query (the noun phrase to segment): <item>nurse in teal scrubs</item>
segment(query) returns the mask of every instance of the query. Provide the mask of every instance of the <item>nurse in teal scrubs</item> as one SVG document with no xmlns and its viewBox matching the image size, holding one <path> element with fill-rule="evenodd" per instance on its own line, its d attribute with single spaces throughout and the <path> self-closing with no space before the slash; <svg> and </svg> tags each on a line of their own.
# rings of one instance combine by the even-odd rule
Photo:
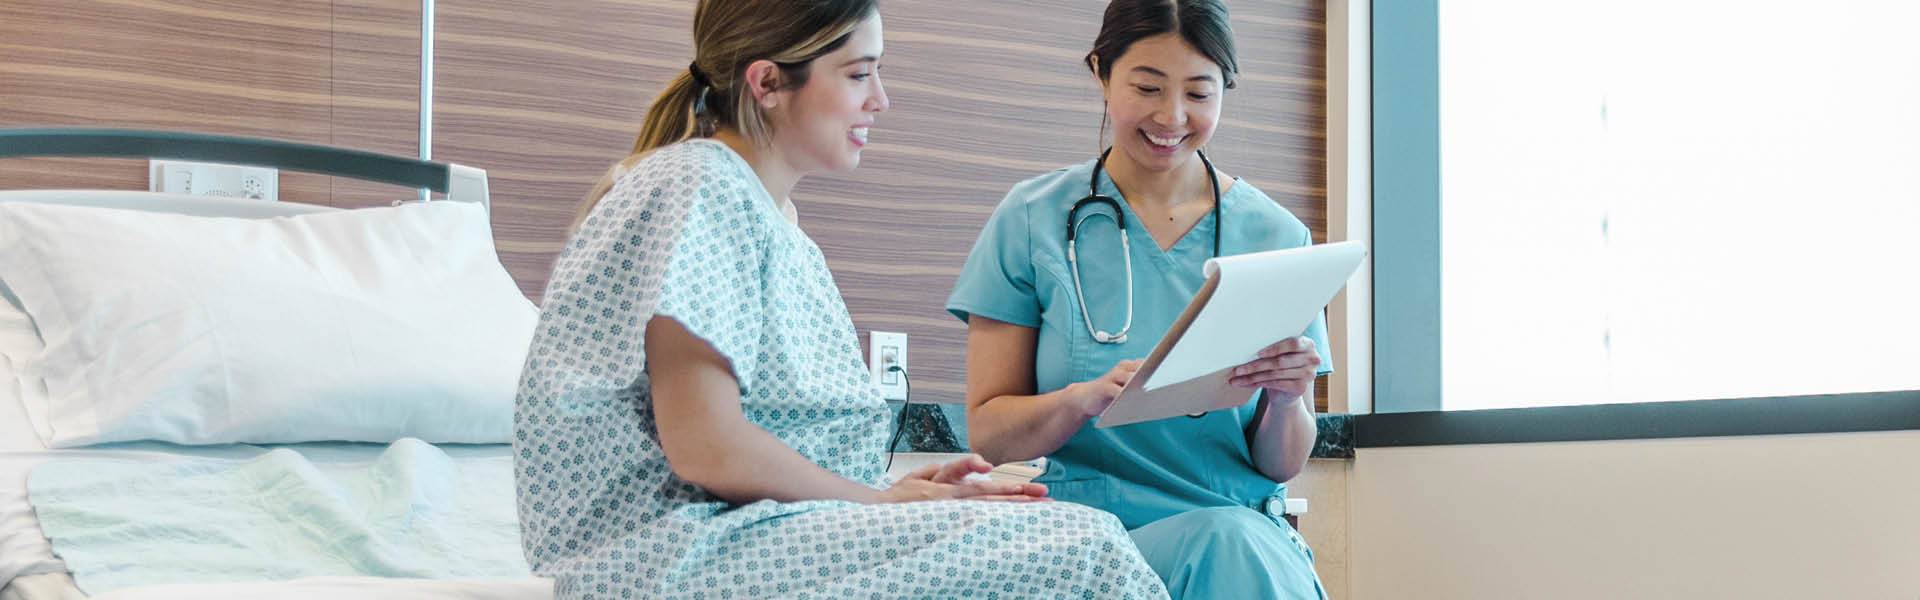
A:
<svg viewBox="0 0 1920 600">
<path fill-rule="evenodd" d="M 1214 170 L 1203 153 L 1237 72 L 1226 8 L 1217 0 L 1115 0 L 1087 62 L 1101 85 L 1113 134 L 1111 148 L 1100 158 L 1035 177 L 1015 185 L 990 218 L 968 259 L 947 308 L 968 324 L 968 428 L 971 448 L 996 463 L 1047 456 L 1049 466 L 1040 479 L 1056 499 L 1086 504 L 1116 513 L 1175 598 L 1324 598 L 1307 545 L 1281 517 L 1286 482 L 1303 470 L 1316 433 L 1310 405 L 1315 375 L 1331 372 L 1322 320 L 1297 336 L 1278 341 L 1236 371 L 1249 401 L 1232 409 L 1105 429 L 1093 424 L 1204 282 L 1202 264 L 1211 257 L 1305 246 L 1311 242 L 1308 228 L 1249 183 Z"/>
</svg>

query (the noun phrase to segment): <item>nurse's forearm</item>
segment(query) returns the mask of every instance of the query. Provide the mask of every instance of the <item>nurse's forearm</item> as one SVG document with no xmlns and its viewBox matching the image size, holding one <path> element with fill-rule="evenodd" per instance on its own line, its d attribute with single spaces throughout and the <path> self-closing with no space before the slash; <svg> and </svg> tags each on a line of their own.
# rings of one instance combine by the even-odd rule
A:
<svg viewBox="0 0 1920 600">
<path fill-rule="evenodd" d="M 1250 437 L 1250 445 L 1256 468 L 1263 474 L 1276 481 L 1284 483 L 1303 471 L 1310 454 L 1317 435 L 1316 421 L 1307 404 L 1315 391 L 1310 382 L 1302 397 L 1280 402 L 1270 396 L 1271 391 L 1263 391 L 1262 401 L 1265 405 Z"/>
<path fill-rule="evenodd" d="M 968 443 L 972 450 L 994 464 L 1029 460 L 1050 454 L 1064 445 L 1088 420 L 1082 411 L 1068 405 L 1067 390 L 1063 389 L 1052 393 L 1028 396 L 999 396 L 973 407 L 968 416 Z"/>
</svg>

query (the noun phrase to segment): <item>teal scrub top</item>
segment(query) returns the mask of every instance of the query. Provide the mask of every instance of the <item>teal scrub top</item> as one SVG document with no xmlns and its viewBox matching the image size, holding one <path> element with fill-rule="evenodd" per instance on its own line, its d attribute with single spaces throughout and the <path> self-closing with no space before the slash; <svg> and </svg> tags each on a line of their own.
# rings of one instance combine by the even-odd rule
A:
<svg viewBox="0 0 1920 600">
<path fill-rule="evenodd" d="M 1035 364 L 1036 393 L 1045 394 L 1107 373 L 1118 361 L 1145 358 L 1204 283 L 1203 264 L 1212 257 L 1214 233 L 1220 226 L 1210 212 L 1167 251 L 1162 251 L 1109 178 L 1102 174 L 1098 189 L 1119 201 L 1125 215 L 1133 266 L 1134 323 L 1125 344 L 1099 344 L 1091 338 L 1080 310 L 1066 256 L 1067 212 L 1087 194 L 1093 160 L 1035 177 L 1015 185 L 993 213 L 970 254 L 946 308 L 963 321 L 975 315 L 1038 330 Z M 1129 530 L 1194 509 L 1223 506 L 1263 508 L 1267 498 L 1284 495 L 1284 487 L 1260 473 L 1252 462 L 1245 432 L 1256 412 L 1258 396 L 1250 394 L 1248 403 L 1195 418 L 1179 417 L 1106 429 L 1088 423 L 1049 458 L 1047 471 L 1037 480 L 1048 485 L 1053 498 L 1095 506 L 1118 515 Z M 1126 320 L 1126 265 L 1114 220 L 1089 213 L 1112 214 L 1104 204 L 1090 204 L 1079 212 L 1084 224 L 1075 236 L 1087 309 L 1097 329 L 1116 332 Z M 1221 254 L 1232 255 L 1310 245 L 1309 228 L 1265 194 L 1237 178 L 1221 198 Z M 1332 371 L 1323 316 L 1303 333 L 1317 343 L 1322 375 Z"/>
</svg>

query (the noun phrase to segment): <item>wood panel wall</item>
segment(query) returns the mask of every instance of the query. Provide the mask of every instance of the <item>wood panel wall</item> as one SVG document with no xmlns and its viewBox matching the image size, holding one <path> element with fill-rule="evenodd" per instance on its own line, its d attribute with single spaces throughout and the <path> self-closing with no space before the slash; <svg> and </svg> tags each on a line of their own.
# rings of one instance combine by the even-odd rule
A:
<svg viewBox="0 0 1920 600">
<path fill-rule="evenodd" d="M 6 0 L 0 3 L 0 127 L 63 126 L 145 128 L 267 137 L 411 155 L 417 152 L 420 3 L 416 0 Z M 0 189 L 57 188 L 147 189 L 146 161 L 117 159 L 11 159 L 0 162 Z M 283 200 L 342 206 L 362 206 L 412 196 L 410 190 L 302 173 L 281 172 L 280 193 Z"/>
<path fill-rule="evenodd" d="M 888 0 L 881 5 L 888 35 L 885 80 L 894 108 L 880 117 L 859 171 L 807 179 L 794 194 L 803 224 L 825 252 L 862 336 L 872 329 L 909 332 L 916 401 L 962 402 L 965 330 L 942 307 L 981 225 L 1012 183 L 1096 155 L 1101 110 L 1098 89 L 1080 63 L 1097 32 L 1104 2 Z M 504 260 L 525 291 L 537 298 L 578 201 L 604 169 L 627 152 L 650 99 L 691 60 L 691 2 L 658 0 L 583 0 L 546 4 L 533 11 L 511 0 L 439 0 L 435 157 L 486 168 L 492 178 L 497 231 Z M 1325 238 L 1324 0 L 1272 0 L 1232 4 L 1243 69 L 1241 88 L 1231 93 L 1212 154 L 1222 169 L 1261 187 Z"/>
<path fill-rule="evenodd" d="M 959 402 L 964 390 L 964 327 L 944 312 L 944 300 L 980 227 L 1008 188 L 1021 179 L 1096 155 L 1101 108 L 1097 88 L 1080 63 L 1098 29 L 1103 2 L 889 0 L 883 3 L 888 45 L 886 81 L 894 109 L 880 118 L 861 170 L 809 179 L 794 194 L 804 225 L 826 253 L 863 338 L 872 329 L 910 333 L 916 400 Z M 411 155 L 417 153 L 419 0 L 6 0 L 0 3 L 0 126 L 74 125 L 155 128 L 265 136 Z M 652 96 L 691 59 L 691 0 L 571 0 L 530 5 L 516 0 L 438 0 L 433 157 L 487 169 L 493 190 L 495 231 L 503 261 L 526 294 L 538 299 L 578 201 L 606 167 L 626 154 Z M 1256 184 L 1325 238 L 1324 0 L 1267 0 L 1232 4 L 1243 69 L 1240 89 L 1231 92 L 1212 154 L 1222 169 Z M 145 161 L 38 159 L 0 161 L 0 188 L 71 187 L 145 189 Z M 282 199 L 342 206 L 384 204 L 410 190 L 283 172 Z"/>
<path fill-rule="evenodd" d="M 518 0 L 439 0 L 436 5 L 435 159 L 487 169 L 493 202 L 497 247 L 509 271 L 529 296 L 538 300 L 579 201 L 604 172 L 631 149 L 647 106 L 675 68 L 684 69 L 690 59 L 691 2 L 683 0 L 572 0 L 544 3 L 534 11 Z"/>
</svg>

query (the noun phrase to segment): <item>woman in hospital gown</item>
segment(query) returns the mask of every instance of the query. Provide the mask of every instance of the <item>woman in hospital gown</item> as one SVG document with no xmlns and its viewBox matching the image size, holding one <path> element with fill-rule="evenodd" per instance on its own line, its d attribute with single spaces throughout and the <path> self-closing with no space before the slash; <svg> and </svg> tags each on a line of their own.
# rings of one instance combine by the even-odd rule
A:
<svg viewBox="0 0 1920 600">
<path fill-rule="evenodd" d="M 803 173 L 852 168 L 872 119 L 888 105 L 874 72 L 881 50 L 880 20 L 872 2 L 705 0 L 696 9 L 698 59 L 655 103 L 634 155 L 617 168 L 556 261 L 516 406 L 516 482 L 525 551 L 536 573 L 554 579 L 559 598 L 1161 598 L 1165 591 L 1113 516 L 1074 504 L 1040 501 L 1044 487 L 966 478 L 989 467 L 977 457 L 920 470 L 882 490 L 888 412 L 862 364 L 851 320 L 818 248 L 794 222 L 786 194 Z"/>
</svg>

